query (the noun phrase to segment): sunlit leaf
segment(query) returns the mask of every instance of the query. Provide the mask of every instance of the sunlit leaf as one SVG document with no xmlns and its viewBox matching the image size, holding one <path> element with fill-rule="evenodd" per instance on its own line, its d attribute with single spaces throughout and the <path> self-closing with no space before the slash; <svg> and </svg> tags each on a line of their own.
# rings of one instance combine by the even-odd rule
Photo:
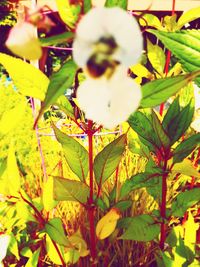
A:
<svg viewBox="0 0 200 267">
<path fill-rule="evenodd" d="M 75 28 L 76 23 L 79 17 L 79 14 L 81 10 L 81 6 L 77 4 L 71 4 L 71 1 L 69 0 L 56 0 L 56 4 L 58 9 L 59 14 L 64 23 L 70 27 L 71 28 Z"/>
<path fill-rule="evenodd" d="M 189 155 L 190 155 L 193 150 L 199 145 L 200 145 L 200 133 L 198 133 L 188 138 L 183 141 L 174 149 L 173 154 L 173 162 L 176 163 L 180 162 Z"/>
<path fill-rule="evenodd" d="M 38 261 L 40 252 L 40 248 L 38 249 L 32 254 L 31 259 L 30 257 L 27 263 L 26 263 L 25 267 L 37 267 L 38 265 Z"/>
<path fill-rule="evenodd" d="M 94 162 L 94 168 L 95 178 L 98 184 L 100 185 L 106 181 L 112 174 L 118 166 L 124 152 L 126 143 L 126 136 L 127 135 L 123 134 L 109 144 L 95 157 Z"/>
<path fill-rule="evenodd" d="M 10 240 L 8 250 L 15 256 L 18 261 L 19 261 L 20 258 L 19 255 L 18 243 L 13 233 L 11 231 L 10 236 Z"/>
<path fill-rule="evenodd" d="M 0 63 L 4 66 L 15 85 L 21 94 L 26 95 L 24 96 L 29 96 L 40 99 L 42 101 L 44 100 L 47 89 L 48 88 L 49 80 L 41 71 L 32 65 L 23 61 L 23 60 L 15 58 L 11 56 L 1 53 L 0 54 Z"/>
<path fill-rule="evenodd" d="M 147 13 L 143 15 L 139 20 L 140 25 L 142 25 L 144 27 L 153 27 L 159 30 L 161 30 L 163 28 L 161 23 L 157 16 L 150 14 Z"/>
<path fill-rule="evenodd" d="M 44 207 L 45 210 L 48 211 L 52 210 L 58 203 L 58 202 L 54 200 L 53 193 L 53 179 L 52 177 L 48 177 L 48 178 L 47 182 L 44 183 L 43 188 L 42 199 Z"/>
<path fill-rule="evenodd" d="M 163 42 L 163 43 L 166 47 L 168 49 L 180 60 L 180 62 L 185 70 L 185 71 L 190 72 L 199 70 L 200 66 L 200 31 L 198 30 L 184 30 L 177 32 L 161 32 L 154 30 L 148 30 L 152 33 Z M 196 77 L 195 81 L 199 86 L 200 84 L 200 77 Z"/>
<path fill-rule="evenodd" d="M 61 144 L 64 151 L 65 158 L 69 166 L 72 170 L 79 178 L 82 182 L 86 179 L 88 172 L 88 165 L 89 167 L 88 160 L 88 153 L 86 149 L 77 141 L 74 138 L 70 137 L 62 132 L 57 128 L 53 125 L 52 126 L 56 137 L 59 143 Z"/>
<path fill-rule="evenodd" d="M 46 231 L 52 240 L 53 240 L 60 245 L 67 246 L 71 245 L 64 231 L 63 225 L 61 219 L 59 218 L 53 218 L 46 223 L 45 228 Z"/>
<path fill-rule="evenodd" d="M 176 93 L 182 88 L 184 87 L 190 82 L 198 76 L 200 75 L 200 71 L 199 70 L 197 71 L 192 73 L 181 75 L 176 76 L 174 77 L 170 77 L 159 79 L 149 82 L 142 86 L 142 91 L 143 97 L 141 101 L 141 107 L 145 108 L 149 107 L 153 107 L 158 105 L 165 101 L 170 97 Z"/>
<path fill-rule="evenodd" d="M 88 255 L 89 254 L 89 250 L 87 248 L 87 244 L 84 239 L 83 239 L 81 234 L 79 230 L 76 232 L 68 238 L 70 242 L 78 251 L 81 257 L 84 257 Z"/>
<path fill-rule="evenodd" d="M 133 73 L 139 77 L 144 77 L 148 79 L 150 79 L 152 76 L 151 72 L 144 66 L 142 64 L 138 63 L 138 64 L 131 66 L 130 69 Z"/>
<path fill-rule="evenodd" d="M 15 129 L 23 118 L 25 111 L 25 109 L 26 107 L 24 102 L 22 102 L 13 108 L 9 110 L 5 111 L 0 119 L 0 135 L 3 136 L 4 136 L 10 132 Z"/>
<path fill-rule="evenodd" d="M 77 250 L 72 248 L 70 249 L 64 254 L 65 256 L 65 261 L 68 263 L 72 264 L 76 264 L 78 261 L 80 257 L 80 252 Z"/>
<path fill-rule="evenodd" d="M 54 73 L 50 79 L 50 82 L 46 93 L 45 98 L 36 121 L 35 124 L 36 124 L 38 120 L 46 109 L 52 104 L 56 104 L 57 98 L 58 100 L 59 96 L 63 95 L 65 91 L 66 90 L 72 86 L 74 79 L 76 73 L 77 67 L 73 61 L 74 60 L 68 60 L 61 68 L 58 72 Z"/>
<path fill-rule="evenodd" d="M 186 246 L 187 246 L 194 251 L 195 251 L 195 245 L 196 241 L 197 231 L 199 228 L 199 223 L 194 221 L 196 220 L 195 219 L 191 212 L 188 212 L 188 218 L 187 220 L 184 224 L 184 242 Z"/>
<path fill-rule="evenodd" d="M 126 240 L 145 241 L 145 242 L 150 241 L 158 237 L 160 231 L 160 227 L 159 224 L 156 224 L 153 218 L 149 215 L 147 215 L 143 214 L 143 215 L 136 216 L 131 218 L 129 218 L 128 224 L 128 228 L 126 229 L 124 233 L 120 238 L 121 239 Z"/>
<path fill-rule="evenodd" d="M 153 45 L 150 40 L 147 40 L 147 56 L 153 68 L 161 75 L 163 74 L 165 65 L 165 61 L 166 57 L 164 52 L 162 48 L 156 44 L 157 45 Z"/>
<path fill-rule="evenodd" d="M 120 213 L 118 209 L 114 208 L 111 209 L 111 210 L 98 221 L 96 228 L 96 232 L 97 238 L 101 240 L 106 238 L 111 235 L 114 231 L 116 227 L 118 221 L 120 217 Z"/>
<path fill-rule="evenodd" d="M 182 162 L 174 164 L 173 168 L 171 170 L 172 172 L 179 173 L 189 176 L 193 176 L 199 178 L 200 178 L 200 173 L 195 168 L 190 160 L 186 159 L 185 158 Z"/>
<path fill-rule="evenodd" d="M 58 254 L 58 252 L 59 250 L 60 254 L 63 258 L 64 260 L 64 247 L 58 245 L 58 251 L 56 249 L 50 237 L 48 236 L 50 235 L 46 235 L 46 248 L 47 254 L 50 259 L 53 263 L 58 265 L 62 265 L 61 259 L 60 258 Z"/>
<path fill-rule="evenodd" d="M 128 0 L 106 0 L 105 5 L 107 7 L 113 7 L 117 6 L 122 8 L 126 10 L 127 8 L 127 4 Z"/>
<path fill-rule="evenodd" d="M 186 24 L 196 19 L 200 18 L 200 7 L 196 7 L 194 8 L 193 8 L 183 13 L 180 17 L 177 23 L 177 28 L 180 29 Z"/>
<path fill-rule="evenodd" d="M 193 189 L 179 193 L 176 198 L 172 203 L 172 214 L 173 216 L 177 216 L 182 217 L 187 210 L 189 208 L 196 204 L 200 201 L 200 188 L 195 188 Z"/>
<path fill-rule="evenodd" d="M 59 177 L 54 177 L 54 196 L 56 200 L 63 201 L 77 201 L 81 203 L 86 203 L 88 199 L 90 190 L 89 187 L 85 184 L 81 182 L 67 179 Z"/>
</svg>

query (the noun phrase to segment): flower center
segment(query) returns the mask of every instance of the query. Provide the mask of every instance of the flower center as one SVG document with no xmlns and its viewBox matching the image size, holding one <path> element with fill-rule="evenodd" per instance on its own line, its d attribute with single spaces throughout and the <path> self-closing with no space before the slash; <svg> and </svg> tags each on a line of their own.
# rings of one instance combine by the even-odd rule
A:
<svg viewBox="0 0 200 267">
<path fill-rule="evenodd" d="M 112 56 L 118 47 L 116 43 L 114 38 L 110 36 L 102 36 L 94 45 L 93 49 L 93 53 L 90 57 L 87 62 L 87 69 L 89 73 L 93 78 L 97 78 L 105 74 L 109 77 L 111 77 L 112 73 L 113 73 L 115 68 L 118 64 L 113 58 Z"/>
</svg>

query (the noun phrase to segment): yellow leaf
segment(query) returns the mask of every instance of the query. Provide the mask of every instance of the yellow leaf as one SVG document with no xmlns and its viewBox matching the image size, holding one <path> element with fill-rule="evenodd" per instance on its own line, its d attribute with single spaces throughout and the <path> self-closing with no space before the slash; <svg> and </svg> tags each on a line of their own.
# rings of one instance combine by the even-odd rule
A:
<svg viewBox="0 0 200 267">
<path fill-rule="evenodd" d="M 48 211 L 52 210 L 56 205 L 57 205 L 58 201 L 55 201 L 53 197 L 53 178 L 51 177 L 49 177 L 47 181 L 47 182 L 44 183 L 43 190 L 42 199 L 44 207 L 45 210 Z"/>
<path fill-rule="evenodd" d="M 53 244 L 52 240 L 51 239 L 47 234 L 46 236 L 46 249 L 48 256 L 53 263 L 57 265 L 62 265 L 62 263 L 57 251 Z M 58 249 L 60 252 L 60 253 L 63 257 L 64 259 L 64 250 L 62 246 L 60 246 L 57 244 Z"/>
<path fill-rule="evenodd" d="M 182 162 L 178 163 L 175 164 L 172 169 L 172 172 L 179 173 L 189 176 L 193 176 L 199 178 L 200 178 L 200 174 L 197 170 L 197 169 L 193 168 L 195 167 L 193 166 L 191 161 L 187 159 L 184 159 Z"/>
<path fill-rule="evenodd" d="M 0 62 L 5 68 L 9 74 L 15 85 L 21 94 L 26 95 L 24 96 L 29 96 L 40 99 L 42 101 L 44 100 L 47 89 L 49 82 L 49 80 L 46 75 L 45 75 L 38 69 L 32 65 L 23 61 L 23 60 L 15 58 L 11 56 L 1 53 L 0 54 Z"/>
<path fill-rule="evenodd" d="M 188 218 L 185 224 L 183 225 L 185 229 L 184 240 L 186 246 L 190 247 L 192 251 L 195 249 L 196 235 L 196 231 L 198 230 L 199 226 L 199 224 L 197 223 L 195 223 L 194 218 L 191 213 L 190 211 L 188 214 Z"/>
<path fill-rule="evenodd" d="M 87 250 L 87 245 L 85 241 L 82 237 L 80 231 L 77 231 L 77 232 L 73 234 L 73 235 L 68 238 L 71 244 L 77 249 L 78 249 L 78 251 L 81 257 L 84 257 L 88 255 L 89 254 L 89 250 Z"/>
<path fill-rule="evenodd" d="M 4 136 L 5 135 L 14 129 L 22 119 L 25 112 L 25 107 L 24 103 L 20 103 L 15 107 L 14 108 L 3 113 L 3 114 L 0 120 L 0 135 Z"/>
<path fill-rule="evenodd" d="M 138 64 L 131 66 L 130 69 L 133 73 L 139 77 L 151 78 L 149 77 L 153 76 L 146 67 L 139 63 Z"/>
<path fill-rule="evenodd" d="M 114 208 L 112 208 L 109 212 L 98 221 L 96 228 L 96 234 L 99 240 L 100 238 L 101 240 L 106 238 L 113 233 L 116 227 L 118 219 L 120 218 L 120 213 L 118 209 Z"/>
</svg>

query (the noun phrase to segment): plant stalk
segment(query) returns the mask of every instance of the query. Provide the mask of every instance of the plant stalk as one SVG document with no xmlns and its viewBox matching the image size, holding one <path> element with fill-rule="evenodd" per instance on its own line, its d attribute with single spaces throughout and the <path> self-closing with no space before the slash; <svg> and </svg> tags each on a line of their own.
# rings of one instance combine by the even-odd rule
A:
<svg viewBox="0 0 200 267">
<path fill-rule="evenodd" d="M 96 257 L 96 243 L 95 224 L 95 213 L 94 198 L 93 200 L 94 194 L 94 184 L 93 165 L 93 138 L 94 132 L 92 128 L 93 127 L 93 123 L 90 119 L 88 122 L 88 129 L 87 133 L 88 137 L 88 141 L 89 159 L 89 176 L 90 194 L 88 202 L 89 206 L 88 211 L 88 216 L 90 228 L 90 250 L 92 261 L 91 267 L 95 267 L 96 265 L 95 261 Z"/>
</svg>

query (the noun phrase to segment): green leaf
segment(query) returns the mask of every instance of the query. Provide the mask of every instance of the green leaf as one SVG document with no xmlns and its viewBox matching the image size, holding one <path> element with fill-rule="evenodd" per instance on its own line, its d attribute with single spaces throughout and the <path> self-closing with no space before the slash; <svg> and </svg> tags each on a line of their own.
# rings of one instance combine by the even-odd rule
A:
<svg viewBox="0 0 200 267">
<path fill-rule="evenodd" d="M 186 262 L 181 266 L 186 266 L 190 265 L 193 261 L 195 256 L 191 249 L 183 243 L 185 242 L 183 240 L 180 235 L 179 238 L 179 244 L 176 248 L 176 250 L 175 250 L 177 254 L 186 259 Z"/>
<path fill-rule="evenodd" d="M 48 46 L 59 44 L 65 43 L 72 40 L 74 36 L 74 33 L 70 32 L 66 32 L 61 34 L 60 34 L 45 38 L 40 38 L 40 42 L 43 47 Z"/>
<path fill-rule="evenodd" d="M 56 200 L 61 201 L 77 201 L 81 203 L 87 203 L 87 201 L 89 197 L 90 190 L 88 186 L 84 183 L 77 181 L 67 179 L 59 177 L 54 177 L 54 196 Z"/>
<path fill-rule="evenodd" d="M 155 223 L 154 218 L 149 215 L 140 215 L 129 219 L 129 224 L 127 229 L 124 233 L 120 238 L 120 239 L 127 240 L 131 240 L 147 242 L 152 240 L 158 237 L 160 231 L 160 227 L 159 225 Z"/>
<path fill-rule="evenodd" d="M 22 120 L 24 115 L 26 106 L 24 102 L 22 102 L 13 108 L 7 111 L 5 111 L 0 119 L 0 136 L 2 137 L 4 136 L 15 129 Z"/>
<path fill-rule="evenodd" d="M 126 196 L 131 192 L 134 190 L 144 187 L 148 187 L 157 186 L 156 183 L 157 180 L 160 176 L 160 174 L 145 172 L 144 173 L 140 173 L 133 176 L 129 179 L 126 180 L 123 184 L 121 188 L 120 195 L 120 199 L 124 198 Z"/>
<path fill-rule="evenodd" d="M 196 204 L 200 201 L 200 188 L 196 188 L 183 192 L 179 193 L 175 200 L 173 200 L 172 205 L 172 214 L 173 216 L 182 217 L 187 210 L 189 208 Z"/>
<path fill-rule="evenodd" d="M 84 7 L 83 5 L 84 13 L 87 13 L 92 7 L 92 1 L 90 0 L 84 0 L 83 3 Z"/>
<path fill-rule="evenodd" d="M 179 29 L 180 29 L 186 24 L 196 19 L 200 18 L 200 7 L 197 7 L 193 8 L 183 13 L 180 17 L 177 23 L 178 30 Z"/>
<path fill-rule="evenodd" d="M 57 100 L 55 104 L 56 105 L 68 116 L 73 119 L 75 118 L 74 114 L 74 110 L 70 102 L 67 98 L 66 96 L 62 95 L 57 99 Z"/>
<path fill-rule="evenodd" d="M 115 204 L 114 207 L 115 208 L 119 209 L 121 212 L 125 211 L 126 210 L 130 207 L 132 206 L 132 201 L 130 200 L 123 200 L 125 201 L 120 201 Z"/>
<path fill-rule="evenodd" d="M 65 234 L 62 222 L 63 221 L 59 218 L 53 218 L 47 222 L 45 226 L 45 230 L 48 234 L 52 240 L 53 240 L 60 245 L 65 246 L 69 246 L 70 244 L 70 243 L 66 235 Z"/>
<path fill-rule="evenodd" d="M 50 83 L 47 90 L 46 95 L 38 116 L 35 123 L 35 125 L 45 110 L 51 105 L 56 103 L 56 101 L 59 97 L 59 96 L 63 95 L 66 89 L 72 86 L 76 72 L 77 68 L 76 64 L 72 60 L 68 60 L 61 68 L 59 71 L 53 74 L 50 80 Z"/>
<path fill-rule="evenodd" d="M 47 89 L 49 83 L 49 79 L 38 69 L 32 65 L 20 59 L 18 59 L 2 53 L 0 53 L 0 64 L 2 64 L 7 71 L 10 77 L 13 81 L 19 92 L 25 96 L 28 96 L 40 99 L 42 101 L 44 100 Z"/>
<path fill-rule="evenodd" d="M 173 120 L 177 117 L 180 112 L 180 110 L 179 97 L 177 97 L 169 107 L 165 116 L 164 117 L 162 124 L 163 127 L 167 132 L 169 128 L 171 123 L 173 123 Z"/>
<path fill-rule="evenodd" d="M 198 30 L 184 30 L 177 32 L 161 32 L 154 30 L 148 30 L 152 33 L 158 38 L 160 39 L 167 49 L 169 49 L 180 61 L 185 71 L 190 72 L 197 70 L 196 71 L 200 69 L 200 31 Z M 200 77 L 199 77 L 195 79 L 196 83 L 200 86 Z"/>
<path fill-rule="evenodd" d="M 175 163 L 172 169 L 171 170 L 172 172 L 179 173 L 184 174 L 182 175 L 193 176 L 199 178 L 200 178 L 200 174 L 196 168 L 195 170 L 195 168 L 190 160 L 186 159 L 183 160 L 183 161 L 179 163 Z"/>
<path fill-rule="evenodd" d="M 173 144 L 183 135 L 190 125 L 191 124 L 194 112 L 194 107 L 192 103 L 191 102 L 186 106 L 184 107 L 174 119 L 170 122 L 168 130 L 168 134 L 171 140 L 171 144 Z"/>
<path fill-rule="evenodd" d="M 37 267 L 38 265 L 38 261 L 40 253 L 40 248 L 38 249 L 33 253 L 31 259 L 30 257 L 27 263 L 26 263 L 25 267 Z"/>
<path fill-rule="evenodd" d="M 161 147 L 162 146 L 166 148 L 168 148 L 170 144 L 170 140 L 162 126 L 162 125 L 159 119 L 158 118 L 158 117 L 154 111 L 153 109 L 152 112 L 152 119 L 153 127 L 157 137 L 157 141 L 158 139 Z"/>
<path fill-rule="evenodd" d="M 136 111 L 129 117 L 128 122 L 131 127 L 139 136 L 140 137 L 142 137 L 141 141 L 150 148 L 150 150 L 154 151 L 154 146 L 156 146 L 156 138 L 154 132 L 153 126 L 149 119 L 143 113 L 139 111 Z"/>
<path fill-rule="evenodd" d="M 125 0 L 106 0 L 105 6 L 108 7 L 113 7 L 117 6 L 123 9 L 127 10 L 127 2 L 129 1 Z"/>
<path fill-rule="evenodd" d="M 127 135 L 123 134 L 109 144 L 95 157 L 94 162 L 94 168 L 95 178 L 98 184 L 101 185 L 109 178 L 116 169 L 119 164 L 124 152 L 126 144 L 126 136 Z"/>
<path fill-rule="evenodd" d="M 146 26 L 151 27 L 153 27 L 159 30 L 161 30 L 163 28 L 161 23 L 157 16 L 150 14 L 144 14 L 139 20 L 140 25 L 146 27 Z"/>
<path fill-rule="evenodd" d="M 58 9 L 59 14 L 64 23 L 71 28 L 74 29 L 77 21 L 78 21 L 79 15 L 81 10 L 81 6 L 80 5 L 70 4 L 70 0 L 56 0 L 56 4 Z"/>
<path fill-rule="evenodd" d="M 13 233 L 11 231 L 10 236 L 10 240 L 8 250 L 17 258 L 18 262 L 20 258 L 19 255 L 18 244 L 16 239 Z"/>
<path fill-rule="evenodd" d="M 164 52 L 162 48 L 161 47 L 157 45 L 153 45 L 150 41 L 150 40 L 147 39 L 147 56 L 153 68 L 161 75 L 163 74 L 165 65 L 165 61 L 166 57 Z"/>
<path fill-rule="evenodd" d="M 141 101 L 141 107 L 145 108 L 152 107 L 156 106 L 164 102 L 170 97 L 176 93 L 182 88 L 184 87 L 195 78 L 199 75 L 200 75 L 200 71 L 197 71 L 192 73 L 181 75 L 180 75 L 173 77 L 169 77 L 155 80 L 148 83 L 142 86 L 142 93 L 143 97 Z"/>
<path fill-rule="evenodd" d="M 58 141 L 62 146 L 64 153 L 65 158 L 69 166 L 74 173 L 78 176 L 81 181 L 83 181 L 86 179 L 88 172 L 88 153 L 86 149 L 77 141 L 74 138 L 70 137 L 62 132 L 52 124 L 53 129 L 55 133 L 55 135 Z"/>
<path fill-rule="evenodd" d="M 44 208 L 47 212 L 52 210 L 58 203 L 58 202 L 54 200 L 53 193 L 53 179 L 52 177 L 48 177 L 47 183 L 46 181 L 43 186 L 42 199 L 44 207 Z"/>
<path fill-rule="evenodd" d="M 199 145 L 200 145 L 200 133 L 196 134 L 183 141 L 174 149 L 173 154 L 173 162 L 176 163 L 180 162 L 189 155 L 190 155 L 193 150 Z"/>
</svg>

